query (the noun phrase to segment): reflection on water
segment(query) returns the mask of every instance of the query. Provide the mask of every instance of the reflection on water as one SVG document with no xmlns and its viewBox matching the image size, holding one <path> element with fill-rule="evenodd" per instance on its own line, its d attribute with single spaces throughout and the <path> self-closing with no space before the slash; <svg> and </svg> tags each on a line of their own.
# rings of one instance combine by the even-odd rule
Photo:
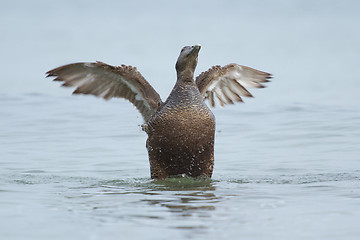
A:
<svg viewBox="0 0 360 240">
<path fill-rule="evenodd" d="M 161 195 L 156 198 L 148 199 L 141 199 L 141 201 L 145 202 L 151 205 L 159 206 L 167 208 L 169 212 L 176 213 L 180 213 L 182 217 L 189 217 L 196 214 L 200 217 L 209 217 L 209 215 L 205 212 L 215 210 L 215 204 L 219 202 L 221 198 L 216 196 L 214 193 L 216 189 L 213 183 L 210 179 L 200 179 L 196 180 L 188 178 L 175 178 L 159 181 L 153 181 L 154 186 L 151 191 L 168 191 L 175 192 L 172 194 L 172 198 L 168 198 L 164 200 Z"/>
<path fill-rule="evenodd" d="M 100 187 L 102 192 L 106 195 L 141 195 L 134 204 L 139 206 L 143 206 L 143 204 L 149 205 L 153 210 L 148 213 L 147 212 L 139 214 L 131 214 L 126 218 L 135 218 L 164 219 L 167 215 L 163 212 L 165 211 L 171 214 L 175 214 L 177 218 L 180 217 L 184 218 L 199 217 L 210 217 L 209 211 L 214 211 L 216 208 L 216 204 L 221 201 L 221 198 L 216 196 L 215 193 L 216 188 L 214 185 L 216 181 L 206 178 L 193 179 L 186 177 L 180 177 L 178 178 L 170 178 L 163 180 L 150 180 L 138 179 L 138 181 L 132 181 L 128 182 L 116 180 L 103 182 Z M 180 225 L 175 225 L 171 227 L 185 229 L 206 228 L 203 225 L 185 226 L 181 223 Z M 126 185 L 132 186 L 131 190 L 122 188 Z M 157 215 L 153 215 L 155 211 Z"/>
</svg>

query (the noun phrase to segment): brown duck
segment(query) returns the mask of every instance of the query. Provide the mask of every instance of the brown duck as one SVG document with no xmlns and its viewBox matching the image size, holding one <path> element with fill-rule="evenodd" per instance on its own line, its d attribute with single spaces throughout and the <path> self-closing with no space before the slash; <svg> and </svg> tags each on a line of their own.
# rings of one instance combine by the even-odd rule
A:
<svg viewBox="0 0 360 240">
<path fill-rule="evenodd" d="M 176 63 L 177 81 L 172 91 L 166 101 L 162 102 L 160 96 L 138 71 L 135 67 L 127 66 L 114 67 L 101 62 L 89 63 L 76 63 L 63 66 L 49 71 L 47 77 L 55 76 L 54 81 L 63 81 L 62 86 L 73 86 L 77 88 L 72 94 L 91 94 L 107 100 L 114 97 L 128 99 L 140 112 L 145 122 L 142 126 L 148 137 L 146 145 L 148 152 L 150 164 L 151 177 L 155 179 L 163 179 L 170 176 L 185 175 L 193 177 L 202 176 L 211 177 L 214 163 L 214 151 L 215 117 L 204 101 L 208 99 L 210 106 L 214 107 L 216 102 L 221 106 L 238 102 L 242 102 L 242 97 L 253 97 L 245 87 L 263 88 L 262 83 L 269 82 L 271 74 L 236 64 L 230 64 L 223 67 L 219 66 L 214 66 L 207 71 L 202 73 L 194 80 L 194 71 L 197 64 L 200 45 L 183 47 Z"/>
</svg>

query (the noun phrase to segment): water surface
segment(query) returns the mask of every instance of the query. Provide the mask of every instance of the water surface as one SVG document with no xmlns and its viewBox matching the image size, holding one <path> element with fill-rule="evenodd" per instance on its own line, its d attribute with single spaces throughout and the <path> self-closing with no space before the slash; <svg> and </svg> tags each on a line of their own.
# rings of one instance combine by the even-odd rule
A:
<svg viewBox="0 0 360 240">
<path fill-rule="evenodd" d="M 360 216 L 359 111 L 355 108 L 293 104 L 268 106 L 255 110 L 246 107 L 240 108 L 216 109 L 217 125 L 215 156 L 215 167 L 213 179 L 192 179 L 184 178 L 154 181 L 149 178 L 149 167 L 145 145 L 146 135 L 140 129 L 141 119 L 134 107 L 122 100 L 104 101 L 89 96 L 61 97 L 33 94 L 18 96 L 2 95 L 0 101 L 2 131 L 0 137 L 0 143 L 2 147 L 0 172 L 1 232 L 5 239 L 123 239 L 164 239 L 170 237 L 174 239 L 236 239 L 240 238 L 265 239 L 309 238 L 314 239 L 355 239 L 360 234 L 357 224 Z"/>
<path fill-rule="evenodd" d="M 330 0 L 307 1 L 303 0 L 244 1 L 232 0 L 133 1 L 37 0 L 2 1 L 0 12 L 0 66 L 0 239 L 17 239 L 211 239 L 358 239 L 360 214 L 360 80 L 360 26 L 360 3 L 355 0 L 342 1 Z M 151 181 L 146 147 L 146 134 L 141 131 L 142 118 L 135 108 L 125 101 L 117 99 L 108 102 L 89 96 L 71 96 L 71 90 L 62 88 L 44 77 L 46 71 L 64 64 L 83 61 L 101 61 L 114 65 L 126 64 L 135 66 L 165 100 L 175 82 L 175 62 L 182 46 L 202 44 L 196 75 L 216 64 L 223 65 L 234 62 L 272 73 L 275 77 L 266 89 L 250 90 L 256 99 L 245 99 L 245 103 L 213 109 L 217 120 L 214 174 L 212 180 L 175 179 L 163 181 Z"/>
</svg>

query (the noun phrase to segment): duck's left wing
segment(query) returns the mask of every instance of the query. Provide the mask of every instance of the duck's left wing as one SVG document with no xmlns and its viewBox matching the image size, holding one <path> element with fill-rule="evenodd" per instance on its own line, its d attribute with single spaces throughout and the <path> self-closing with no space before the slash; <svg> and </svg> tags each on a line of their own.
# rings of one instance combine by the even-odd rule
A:
<svg viewBox="0 0 360 240">
<path fill-rule="evenodd" d="M 211 106 L 215 107 L 215 100 L 221 106 L 228 104 L 232 104 L 235 102 L 243 102 L 242 97 L 253 97 L 251 93 L 245 87 L 256 88 L 264 88 L 263 83 L 269 82 L 271 78 L 271 74 L 248 67 L 235 64 L 229 64 L 223 67 L 217 65 L 202 73 L 196 78 L 196 83 L 201 94 L 204 100 L 208 99 Z"/>
<path fill-rule="evenodd" d="M 123 98 L 128 100 L 135 105 L 142 115 L 146 123 L 154 113 L 155 113 L 162 103 L 160 96 L 155 90 L 134 67 L 124 65 L 117 67 L 100 62 L 90 63 L 82 63 L 75 63 L 62 66 L 47 72 L 47 77 L 55 77 L 54 81 L 63 81 L 62 85 L 67 87 L 72 86 L 76 87 L 74 94 L 89 94 L 106 99 L 107 100 L 111 98 Z"/>
</svg>

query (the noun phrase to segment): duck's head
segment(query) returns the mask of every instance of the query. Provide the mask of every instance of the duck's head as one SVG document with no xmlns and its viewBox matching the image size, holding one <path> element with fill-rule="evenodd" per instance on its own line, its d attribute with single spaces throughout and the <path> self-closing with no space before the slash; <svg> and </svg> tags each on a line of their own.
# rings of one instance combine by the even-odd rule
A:
<svg viewBox="0 0 360 240">
<path fill-rule="evenodd" d="M 195 45 L 193 46 L 187 46 L 183 47 L 176 63 L 176 69 L 178 76 L 181 75 L 186 75 L 191 74 L 191 78 L 196 68 L 196 67 L 198 59 L 198 54 L 200 50 L 201 46 L 202 45 Z"/>
</svg>

